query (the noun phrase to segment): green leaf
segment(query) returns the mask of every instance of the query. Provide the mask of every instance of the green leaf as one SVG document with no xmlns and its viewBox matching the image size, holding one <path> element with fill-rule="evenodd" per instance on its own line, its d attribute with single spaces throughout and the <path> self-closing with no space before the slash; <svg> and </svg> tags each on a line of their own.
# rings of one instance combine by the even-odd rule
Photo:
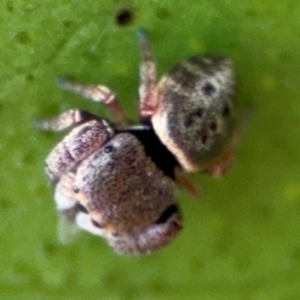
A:
<svg viewBox="0 0 300 300">
<path fill-rule="evenodd" d="M 0 142 L 0 221 L 0 299 L 173 299 L 225 299 L 298 299 L 300 274 L 300 140 L 299 136 L 300 116 L 300 52 L 299 47 L 300 17 L 300 2 L 296 0 L 283 1 L 233 0 L 122 1 L 4 0 L 0 3 L 1 18 L 0 23 L 0 117 L 1 123 Z M 72 245 L 59 244 L 56 232 L 57 220 L 51 188 L 47 184 L 43 167 L 45 157 L 61 136 L 42 132 L 32 126 L 32 121 L 38 117 L 54 115 L 68 108 L 78 107 L 106 116 L 103 107 L 57 89 L 54 82 L 57 76 L 70 75 L 81 81 L 108 85 L 118 94 L 129 117 L 136 118 L 139 77 L 138 72 L 139 55 L 136 34 L 139 27 L 149 31 L 150 42 L 161 75 L 177 62 L 193 54 L 205 52 L 220 53 L 234 59 L 238 75 L 238 101 L 242 107 L 250 107 L 254 110 L 242 138 L 234 168 L 220 181 L 201 175 L 194 177 L 204 191 L 201 200 L 193 202 L 188 194 L 182 192 L 178 195 L 185 218 L 185 228 L 175 242 L 164 249 L 149 256 L 132 258 L 116 256 L 101 239 L 83 233 Z M 123 8 L 133 13 L 129 24 L 117 24 L 116 17 Z"/>
</svg>

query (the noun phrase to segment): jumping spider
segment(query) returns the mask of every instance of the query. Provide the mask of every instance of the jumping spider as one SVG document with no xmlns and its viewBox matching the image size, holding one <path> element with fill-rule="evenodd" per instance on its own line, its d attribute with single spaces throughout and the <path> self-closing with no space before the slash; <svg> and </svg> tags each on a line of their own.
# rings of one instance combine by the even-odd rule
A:
<svg viewBox="0 0 300 300">
<path fill-rule="evenodd" d="M 156 84 L 156 67 L 144 32 L 140 30 L 138 35 L 141 52 L 139 100 L 140 125 L 131 125 L 125 116 L 116 95 L 107 87 L 99 85 L 84 85 L 66 80 L 59 80 L 58 85 L 62 88 L 81 95 L 89 99 L 106 104 L 114 117 L 114 124 L 88 112 L 77 109 L 71 109 L 52 119 L 44 119 L 36 121 L 39 127 L 46 130 L 60 131 L 70 127 L 74 127 L 52 151 L 46 159 L 46 171 L 51 182 L 55 187 L 55 198 L 57 209 L 61 216 L 76 223 L 81 228 L 93 234 L 104 237 L 116 252 L 125 254 L 140 253 L 148 253 L 167 244 L 178 234 L 182 227 L 182 219 L 174 196 L 175 183 L 181 184 L 195 192 L 194 188 L 183 175 L 184 171 L 202 171 L 218 177 L 226 172 L 230 165 L 234 153 L 235 135 L 235 123 L 233 98 L 235 82 L 232 62 L 226 58 L 208 55 L 192 57 L 178 64 Z"/>
</svg>

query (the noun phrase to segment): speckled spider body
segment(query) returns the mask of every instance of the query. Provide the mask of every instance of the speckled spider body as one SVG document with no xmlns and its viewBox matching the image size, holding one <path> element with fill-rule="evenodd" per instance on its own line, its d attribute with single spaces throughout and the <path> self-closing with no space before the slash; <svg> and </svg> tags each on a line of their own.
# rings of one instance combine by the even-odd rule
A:
<svg viewBox="0 0 300 300">
<path fill-rule="evenodd" d="M 90 113 L 76 109 L 68 110 L 56 118 L 39 120 L 37 123 L 42 129 L 58 131 L 73 127 L 70 133 L 52 150 L 46 161 L 46 170 L 51 182 L 55 187 L 55 201 L 61 216 L 75 223 L 81 228 L 106 239 L 116 252 L 126 254 L 151 252 L 169 243 L 178 233 L 182 227 L 181 215 L 178 209 L 174 192 L 176 182 L 195 192 L 193 187 L 182 174 L 185 171 L 202 171 L 218 176 L 226 172 L 230 164 L 233 153 L 234 127 L 235 119 L 232 99 L 234 92 L 234 75 L 231 61 L 225 58 L 212 56 L 195 56 L 177 65 L 156 84 L 156 68 L 144 32 L 138 32 L 142 58 L 140 71 L 141 83 L 139 90 L 139 110 L 142 124 L 131 126 L 125 116 L 115 94 L 108 87 L 96 85 L 85 85 L 61 79 L 57 84 L 62 88 L 107 105 L 114 117 L 115 123 L 111 123 Z"/>
</svg>

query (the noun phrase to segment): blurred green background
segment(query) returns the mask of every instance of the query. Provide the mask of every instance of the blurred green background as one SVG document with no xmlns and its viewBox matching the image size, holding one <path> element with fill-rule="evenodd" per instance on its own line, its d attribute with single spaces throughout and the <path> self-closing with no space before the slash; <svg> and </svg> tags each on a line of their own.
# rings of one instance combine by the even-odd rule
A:
<svg viewBox="0 0 300 300">
<path fill-rule="evenodd" d="M 0 299 L 197 299 L 298 300 L 300 296 L 300 100 L 300 0 L 275 1 L 271 0 L 222 1 L 218 0 L 152 0 L 146 1 L 70 0 L 2 0 L 0 4 L 0 119 L 1 123 L 0 140 Z M 51 188 L 47 184 L 42 161 L 62 135 L 37 131 L 31 124 L 35 117 L 54 115 L 68 108 L 79 107 L 104 115 L 103 107 L 57 89 L 53 80 L 60 74 L 71 74 L 82 81 L 106 84 L 118 93 L 129 116 L 136 119 L 139 57 L 136 34 L 139 27 L 148 29 L 151 45 L 161 74 L 182 59 L 196 53 L 211 52 L 227 55 L 235 61 L 239 81 L 238 96 L 241 107 L 253 107 L 253 112 L 242 138 L 234 168 L 223 178 L 218 180 L 202 175 L 191 176 L 203 189 L 203 196 L 196 202 L 188 193 L 180 191 L 178 196 L 185 218 L 185 229 L 171 245 L 149 256 L 141 257 L 124 257 L 115 255 L 103 240 L 84 233 L 72 244 L 65 246 L 59 243 L 57 237 L 57 220 Z M 123 7 L 132 10 L 133 18 L 129 24 L 118 25 L 114 18 Z"/>
</svg>

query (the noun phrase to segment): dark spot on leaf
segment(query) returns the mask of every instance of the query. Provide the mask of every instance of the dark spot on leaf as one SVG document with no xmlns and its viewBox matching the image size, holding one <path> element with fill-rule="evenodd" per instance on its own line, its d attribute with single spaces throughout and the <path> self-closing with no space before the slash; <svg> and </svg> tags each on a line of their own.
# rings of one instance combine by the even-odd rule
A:
<svg viewBox="0 0 300 300">
<path fill-rule="evenodd" d="M 115 18 L 116 23 L 120 26 L 124 26 L 128 25 L 132 22 L 133 16 L 133 11 L 127 8 L 123 8 L 119 10 L 116 15 Z"/>
<path fill-rule="evenodd" d="M 30 269 L 28 265 L 25 263 L 21 261 L 20 261 L 13 263 L 13 268 L 16 273 L 22 275 L 23 275 L 23 276 L 28 274 L 28 270 Z"/>
<path fill-rule="evenodd" d="M 164 291 L 165 287 L 163 283 L 157 280 L 150 283 L 151 290 L 153 290 L 157 293 L 158 293 L 162 294 Z"/>
<path fill-rule="evenodd" d="M 33 82 L 35 78 L 32 74 L 27 74 L 26 77 L 25 76 L 27 82 Z"/>
<path fill-rule="evenodd" d="M 257 15 L 257 11 L 254 9 L 250 8 L 246 10 L 246 15 L 250 17 L 255 17 Z"/>
<path fill-rule="evenodd" d="M 86 59 L 92 62 L 99 62 L 99 58 L 96 54 L 96 53 L 91 52 L 93 51 L 87 50 L 89 51 L 84 51 L 82 54 Z"/>
<path fill-rule="evenodd" d="M 292 251 L 291 256 L 292 260 L 296 263 L 298 264 L 296 265 L 300 265 L 300 248 L 298 247 L 297 247 Z"/>
<path fill-rule="evenodd" d="M 22 31 L 18 32 L 15 36 L 15 38 L 18 43 L 24 45 L 22 44 L 26 44 L 29 43 L 30 39 L 30 38 L 27 32 L 25 31 Z"/>
<path fill-rule="evenodd" d="M 11 1 L 7 1 L 6 6 L 6 10 L 11 13 L 15 10 L 14 9 L 13 5 Z"/>
<path fill-rule="evenodd" d="M 8 199 L 0 198 L 0 208 L 1 210 L 5 210 L 9 209 L 12 205 L 12 204 Z"/>
<path fill-rule="evenodd" d="M 159 19 L 164 20 L 170 17 L 171 15 L 169 11 L 165 8 L 160 8 L 156 10 L 156 14 Z"/>
<path fill-rule="evenodd" d="M 262 205 L 257 206 L 254 208 L 255 212 L 256 215 L 259 216 L 266 218 L 270 218 L 272 215 L 272 211 L 269 206 L 264 205 L 260 204 Z"/>
<path fill-rule="evenodd" d="M 214 86 L 210 83 L 209 82 L 205 84 L 202 89 L 203 93 L 207 96 L 211 96 L 216 90 Z"/>
<path fill-rule="evenodd" d="M 23 154 L 23 163 L 25 164 L 29 164 L 33 163 L 36 159 L 36 158 L 33 152 L 31 151 L 29 151 Z"/>
<path fill-rule="evenodd" d="M 288 62 L 290 59 L 290 55 L 287 53 L 281 53 L 279 56 L 280 61 L 284 62 Z"/>
<path fill-rule="evenodd" d="M 50 242 L 45 242 L 43 246 L 44 251 L 49 255 L 51 255 L 55 254 L 56 250 L 56 245 L 54 243 Z"/>
<path fill-rule="evenodd" d="M 73 21 L 67 20 L 66 19 L 63 23 L 63 25 L 65 28 L 69 28 L 71 26 L 72 22 Z"/>
</svg>

